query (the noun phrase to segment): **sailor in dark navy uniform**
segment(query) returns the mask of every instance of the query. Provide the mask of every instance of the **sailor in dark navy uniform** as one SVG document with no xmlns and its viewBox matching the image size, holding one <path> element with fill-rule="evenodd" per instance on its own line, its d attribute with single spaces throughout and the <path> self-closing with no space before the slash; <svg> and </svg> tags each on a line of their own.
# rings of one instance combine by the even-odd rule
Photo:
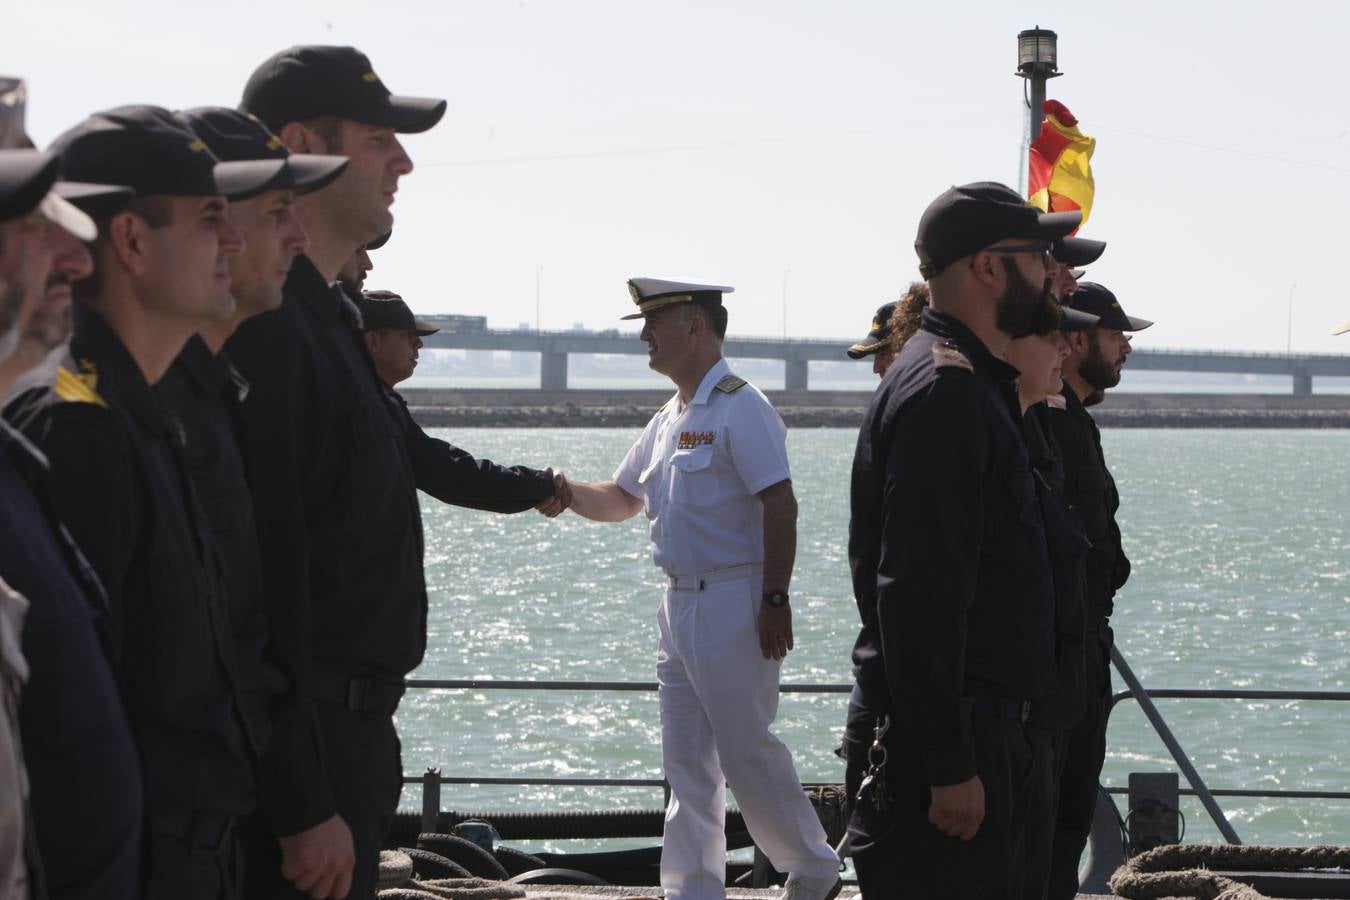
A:
<svg viewBox="0 0 1350 900">
<path fill-rule="evenodd" d="M 426 434 L 410 414 L 405 398 L 395 390 L 395 385 L 410 377 L 415 369 L 423 337 L 433 334 L 439 329 L 415 317 L 401 295 L 388 291 L 366 291 L 358 305 L 362 316 L 363 337 L 377 375 L 385 387 L 390 406 L 403 427 L 418 489 L 448 504 L 501 513 L 515 513 L 535 508 L 552 518 L 567 508 L 563 498 L 557 496 L 552 469 L 540 470 L 522 466 L 504 467 L 484 458 L 480 460 L 460 448 Z"/>
<path fill-rule="evenodd" d="M 870 330 L 864 338 L 850 346 L 846 352 L 850 359 L 859 360 L 871 357 L 873 361 L 873 373 L 882 377 L 894 360 L 894 352 L 890 342 L 891 329 L 890 322 L 897 305 L 894 301 L 879 307 L 873 317 Z"/>
<path fill-rule="evenodd" d="M 279 307 L 284 279 L 294 259 L 307 245 L 309 238 L 293 212 L 294 197 L 324 188 L 340 175 L 346 164 L 346 157 L 293 154 L 259 120 L 233 109 L 198 108 L 176 114 L 222 161 L 268 160 L 276 173 L 259 194 L 232 202 L 229 215 L 245 242 L 245 251 L 230 258 L 231 292 L 236 308 L 230 317 L 208 324 L 189 340 L 156 389 L 186 432 L 185 460 L 213 536 L 222 553 L 226 591 L 231 609 L 241 693 L 256 741 L 264 748 L 274 714 L 287 715 L 278 708 L 289 703 L 290 675 L 268 646 L 269 631 L 263 609 L 261 559 L 245 460 L 241 451 L 244 403 L 249 389 L 248 381 L 220 350 L 241 321 Z"/>
<path fill-rule="evenodd" d="M 28 883 L 34 895 L 62 900 L 128 900 L 139 895 L 142 803 L 142 771 L 108 655 L 103 625 L 108 606 L 100 583 L 62 525 L 53 505 L 47 458 L 8 422 L 0 424 L 0 578 L 29 604 L 23 629 L 0 635 L 0 655 L 21 644 L 27 675 L 17 710 L 30 790 L 31 832 L 4 830 L 28 846 Z M 69 336 L 67 328 L 49 328 L 48 316 L 64 319 L 69 313 L 71 282 L 90 275 L 93 260 L 83 242 L 97 236 L 93 220 L 49 193 L 57 174 L 58 158 L 33 151 L 0 151 L 0 281 L 6 284 L 0 341 L 0 396 L 10 396 Z M 9 845 L 0 847 L 0 896 L 20 896 L 7 869 Z M 21 806 L 27 791 L 3 783 L 1 806 Z M 80 840 L 70 841 L 71 810 L 80 811 Z M 125 191 L 99 189 L 99 195 L 129 196 Z M 15 712 L 5 704 L 5 722 Z"/>
<path fill-rule="evenodd" d="M 1049 739 L 1026 724 L 1035 702 L 1051 687 L 1055 671 L 1054 588 L 1044 526 L 1014 393 L 1015 370 L 1000 358 L 1010 338 L 1055 328 L 1061 315 L 1046 286 L 1050 242 L 1078 225 L 1078 213 L 1041 214 L 1002 184 L 978 183 L 950 189 L 933 201 L 920 221 L 916 249 L 933 298 L 921 325 L 887 373 L 864 418 L 853 466 L 849 552 L 855 595 L 863 623 L 853 654 L 857 684 L 852 706 L 878 717 L 874 735 L 850 734 L 848 744 L 876 743 L 850 822 L 850 845 L 865 896 L 893 897 L 902 885 L 915 897 L 1021 897 L 1024 834 L 1030 797 L 1049 791 Z"/>
<path fill-rule="evenodd" d="M 1089 835 L 1096 806 L 1106 745 L 1107 709 L 1111 695 L 1110 658 L 1113 636 L 1109 622 L 1115 594 L 1129 578 L 1130 564 L 1121 545 L 1121 535 L 1115 516 L 1120 503 L 1115 483 L 1105 463 L 1099 429 L 1084 405 L 1119 383 L 1121 369 L 1130 351 L 1130 333 L 1149 327 L 1152 322 L 1127 315 L 1112 292 L 1097 283 L 1081 282 L 1067 300 L 1070 308 L 1100 317 L 1095 328 L 1071 336 L 1071 352 L 1065 363 L 1065 384 L 1060 403 L 1048 414 L 1047 422 L 1063 457 L 1066 496 L 1079 515 L 1092 546 L 1087 558 L 1085 592 L 1085 678 L 1087 686 L 1084 711 L 1068 737 L 1060 759 L 1059 798 L 1049 896 L 1053 900 L 1069 900 L 1077 893 L 1079 861 Z"/>
<path fill-rule="evenodd" d="M 415 481 L 402 429 L 393 417 L 361 344 L 356 307 L 334 281 L 357 247 L 392 229 L 393 191 L 413 167 L 398 135 L 428 130 L 442 117 L 446 101 L 392 96 L 363 54 L 350 47 L 305 46 L 279 52 L 256 68 L 245 89 L 240 109 L 258 116 L 296 153 L 341 153 L 351 160 L 331 188 L 298 198 L 297 212 L 311 239 L 306 253 L 296 258 L 286 281 L 281 308 L 243 322 L 224 349 L 252 386 L 243 405 L 249 441 L 250 476 L 262 555 L 265 595 L 275 643 L 296 674 L 297 716 L 275 724 L 264 763 L 260 813 L 245 824 L 249 898 L 330 896 L 351 877 L 350 898 L 373 897 L 380 845 L 393 818 L 402 788 L 400 750 L 392 718 L 404 691 L 404 678 L 423 658 L 428 603 L 422 567 L 423 539 Z"/>
<path fill-rule="evenodd" d="M 256 756 L 236 694 L 233 647 L 218 555 L 183 463 L 184 434 L 153 389 L 188 337 L 205 323 L 232 310 L 225 258 L 242 246 L 225 213 L 228 196 L 247 196 L 262 185 L 252 163 L 219 163 L 198 138 L 160 108 L 125 107 L 95 115 L 56 140 L 65 178 L 129 186 L 138 193 L 126 209 L 106 216 L 94 247 L 96 277 L 76 284 L 71 369 L 56 384 L 56 402 L 27 429 L 50 460 L 57 508 L 104 584 L 108 596 L 113 656 L 142 758 L 146 793 L 145 897 L 154 898 L 223 898 L 239 896 L 233 821 L 254 806 Z"/>
<path fill-rule="evenodd" d="M 1065 307 L 1059 329 L 1043 335 L 1031 335 L 1010 341 L 1004 358 L 1018 370 L 1017 388 L 1024 436 L 1044 522 L 1055 593 L 1055 674 L 1051 688 L 1033 704 L 1027 726 L 1045 731 L 1055 748 L 1049 781 L 1056 785 L 1061 751 L 1069 732 L 1082 716 L 1086 701 L 1084 679 L 1085 561 L 1090 544 L 1077 514 L 1064 494 L 1064 468 L 1047 420 L 1053 408 L 1062 408 L 1062 365 L 1069 352 L 1068 336 L 1095 327 L 1098 317 Z M 1026 869 L 1022 896 L 1028 900 L 1042 900 L 1048 883 L 1055 827 L 1056 790 L 1052 789 L 1031 798 L 1035 804 L 1028 809 L 1025 842 Z"/>
</svg>

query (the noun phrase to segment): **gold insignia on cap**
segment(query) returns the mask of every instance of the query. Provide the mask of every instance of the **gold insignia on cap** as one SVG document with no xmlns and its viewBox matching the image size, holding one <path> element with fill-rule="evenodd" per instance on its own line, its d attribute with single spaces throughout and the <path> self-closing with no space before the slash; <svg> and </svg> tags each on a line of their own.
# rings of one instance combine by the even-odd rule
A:
<svg viewBox="0 0 1350 900">
<path fill-rule="evenodd" d="M 641 301 L 636 287 L 630 283 L 628 286 L 628 289 L 632 298 L 635 303 L 640 303 Z"/>
<path fill-rule="evenodd" d="M 872 319 L 871 330 L 878 330 L 882 327 L 882 323 L 876 319 Z"/>
<path fill-rule="evenodd" d="M 363 75 L 362 78 L 365 82 L 372 83 L 378 82 L 378 76 L 373 71 L 369 71 Z"/>
<path fill-rule="evenodd" d="M 203 152 L 207 149 L 205 143 L 199 138 L 193 140 L 188 146 L 189 150 L 195 153 Z"/>
<path fill-rule="evenodd" d="M 275 135 L 271 135 L 266 145 L 266 148 L 273 151 L 284 148 L 284 145 L 280 138 Z"/>
</svg>

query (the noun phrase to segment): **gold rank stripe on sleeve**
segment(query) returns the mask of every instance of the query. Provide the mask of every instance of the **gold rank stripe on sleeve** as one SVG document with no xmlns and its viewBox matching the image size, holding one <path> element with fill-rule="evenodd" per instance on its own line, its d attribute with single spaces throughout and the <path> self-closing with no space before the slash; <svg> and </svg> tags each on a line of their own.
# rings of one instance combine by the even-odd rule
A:
<svg viewBox="0 0 1350 900">
<path fill-rule="evenodd" d="M 744 379 L 732 374 L 728 374 L 722 378 L 716 383 L 715 388 L 719 392 L 728 394 L 733 393 L 748 384 Z"/>
<path fill-rule="evenodd" d="M 695 449 L 699 446 L 713 444 L 717 433 L 710 431 L 682 431 L 678 439 L 677 450 Z"/>
<path fill-rule="evenodd" d="M 56 395 L 61 401 L 90 403 L 107 409 L 107 402 L 95 391 L 93 384 L 97 376 L 91 375 L 77 375 L 62 367 L 57 369 L 57 374 L 53 390 Z"/>
<path fill-rule="evenodd" d="M 958 346 L 952 343 L 945 342 L 936 344 L 932 348 L 935 368 L 960 368 L 973 372 L 973 366 L 971 362 Z"/>
</svg>

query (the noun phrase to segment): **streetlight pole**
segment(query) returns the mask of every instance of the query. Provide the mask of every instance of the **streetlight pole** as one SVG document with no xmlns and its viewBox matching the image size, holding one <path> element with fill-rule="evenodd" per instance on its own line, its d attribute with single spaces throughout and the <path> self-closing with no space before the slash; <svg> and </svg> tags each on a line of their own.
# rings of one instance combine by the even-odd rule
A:
<svg viewBox="0 0 1350 900">
<path fill-rule="evenodd" d="M 1018 33 L 1018 70 L 1016 74 L 1025 80 L 1024 86 L 1026 109 L 1022 138 L 1019 149 L 1019 192 L 1025 196 L 1028 188 L 1029 146 L 1038 136 L 1043 117 L 1047 80 L 1061 74 L 1057 68 L 1057 36 L 1055 32 L 1037 27 Z"/>
<path fill-rule="evenodd" d="M 1286 354 L 1292 354 L 1292 318 L 1294 303 L 1294 298 L 1297 284 L 1292 284 L 1289 291 L 1288 306 L 1287 331 Z"/>
</svg>

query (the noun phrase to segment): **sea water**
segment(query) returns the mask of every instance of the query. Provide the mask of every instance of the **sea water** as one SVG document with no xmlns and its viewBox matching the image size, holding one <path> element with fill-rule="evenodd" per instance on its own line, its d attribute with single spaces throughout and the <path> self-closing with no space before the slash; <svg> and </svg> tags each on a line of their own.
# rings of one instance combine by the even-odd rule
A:
<svg viewBox="0 0 1350 900">
<path fill-rule="evenodd" d="M 1118 648 L 1149 688 L 1346 690 L 1350 674 L 1350 431 L 1207 430 L 1105 430 L 1103 447 L 1123 500 L 1118 518 L 1134 573 L 1117 598 L 1113 620 Z M 532 511 L 509 517 L 448 507 L 423 494 L 429 612 L 427 654 L 415 678 L 653 681 L 661 578 L 650 559 L 645 516 L 617 524 L 592 523 L 569 513 L 550 521 Z M 419 774 L 431 765 L 452 776 L 562 778 L 660 778 L 659 728 L 655 693 L 566 691 L 411 690 L 397 713 L 406 773 Z M 1350 790 L 1346 748 L 1350 743 L 1350 703 L 1158 700 L 1161 712 L 1211 788 Z M 858 622 L 847 567 L 848 480 L 856 433 L 846 428 L 790 431 L 788 446 L 800 509 L 797 560 L 791 588 L 796 648 L 783 664 L 783 682 L 845 683 Z M 432 433 L 501 464 L 553 465 L 577 480 L 607 480 L 638 433 L 634 430 L 465 429 Z M 1345 843 L 1350 837 L 1350 801 L 1221 798 L 1220 804 L 1245 843 Z M 662 805 L 660 788 L 473 786 L 445 787 L 441 806 L 454 810 L 651 809 Z M 844 720 L 846 696 L 785 694 L 774 730 L 792 750 L 803 781 L 842 781 L 843 765 L 834 755 Z M 1177 771 L 1175 765 L 1135 703 L 1125 701 L 1111 717 L 1104 784 L 1124 786 L 1131 772 Z M 1188 840 L 1219 841 L 1218 832 L 1195 799 L 1182 798 Z M 418 787 L 405 788 L 403 808 L 419 809 Z"/>
</svg>

